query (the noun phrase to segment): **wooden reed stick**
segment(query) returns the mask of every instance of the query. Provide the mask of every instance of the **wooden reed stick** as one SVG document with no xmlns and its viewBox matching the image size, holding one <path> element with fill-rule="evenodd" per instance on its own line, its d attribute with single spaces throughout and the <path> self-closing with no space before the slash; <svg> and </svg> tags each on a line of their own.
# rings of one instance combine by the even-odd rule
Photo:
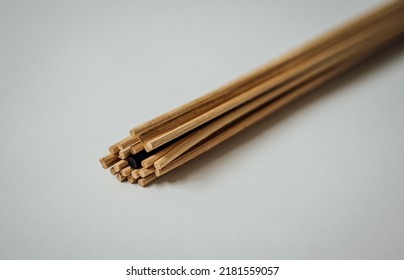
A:
<svg viewBox="0 0 404 280">
<path fill-rule="evenodd" d="M 181 144 L 183 140 L 178 140 L 178 141 L 165 148 L 150 156 L 142 161 L 141 164 L 143 168 L 147 168 L 152 167 L 156 160 L 157 160 L 176 147 Z"/>
<path fill-rule="evenodd" d="M 125 160 L 121 160 L 118 162 L 113 166 L 116 173 L 120 172 L 122 169 L 128 166 L 128 162 Z"/>
<path fill-rule="evenodd" d="M 144 178 L 140 178 L 138 181 L 138 183 L 141 187 L 145 187 L 158 178 L 155 174 L 150 174 L 150 175 Z"/>
<path fill-rule="evenodd" d="M 128 147 L 124 149 L 119 151 L 118 155 L 120 159 L 126 159 L 131 153 L 131 147 Z"/>
<path fill-rule="evenodd" d="M 372 51 L 357 57 L 356 58 L 338 66 L 316 79 L 297 89 L 275 102 L 269 104 L 238 122 L 235 123 L 221 133 L 213 137 L 208 139 L 204 142 L 193 148 L 176 159 L 163 168 L 154 170 L 157 176 L 161 176 L 182 165 L 201 154 L 209 150 L 257 122 L 279 109 L 290 103 L 308 92 L 316 88 L 365 59 L 390 43 L 390 41 L 385 41 L 384 43 L 377 46 Z M 390 38 L 390 40 L 394 40 L 396 38 Z"/>
<path fill-rule="evenodd" d="M 144 150 L 143 144 L 139 142 L 137 143 L 133 146 L 130 149 L 130 153 L 132 154 L 136 154 L 142 151 L 143 150 Z"/>
<path fill-rule="evenodd" d="M 113 167 L 112 167 L 109 169 L 111 174 L 112 174 L 114 177 L 117 173 Z"/>
<path fill-rule="evenodd" d="M 149 176 L 149 175 L 154 173 L 155 171 L 155 169 L 153 168 L 143 168 L 139 170 L 139 172 L 140 176 L 144 178 L 145 177 Z"/>
<path fill-rule="evenodd" d="M 332 45 L 356 33 L 360 30 L 373 24 L 402 8 L 403 1 L 389 3 L 345 24 L 339 28 L 333 30 L 323 35 L 303 46 L 292 51 L 275 61 L 263 66 L 256 70 L 238 79 L 211 93 L 196 99 L 165 114 L 162 115 L 132 129 L 130 133 L 137 136 L 141 139 L 143 134 L 156 129 L 161 128 L 161 126 L 190 112 L 199 113 L 196 109 L 201 107 L 206 109 L 206 104 L 211 104 L 210 109 L 224 101 L 220 98 L 227 95 L 231 98 L 236 94 L 246 90 L 245 85 L 248 84 L 254 86 L 254 81 L 261 76 L 265 76 L 265 79 L 268 79 L 268 73 L 277 74 L 289 67 L 292 67 L 310 57 L 310 56 L 328 48 Z M 241 91 L 237 89 L 241 87 Z"/>
<path fill-rule="evenodd" d="M 115 144 L 109 147 L 109 152 L 114 155 L 115 153 L 116 155 L 119 151 L 119 149 L 118 144 Z"/>
<path fill-rule="evenodd" d="M 123 181 L 127 180 L 127 177 L 122 175 L 119 173 L 116 175 L 116 177 L 119 182 L 123 182 Z"/>
<path fill-rule="evenodd" d="M 131 172 L 131 176 L 136 180 L 140 178 L 139 169 L 135 169 Z"/>
<path fill-rule="evenodd" d="M 181 144 L 174 148 L 173 148 L 154 163 L 155 169 L 161 169 L 180 155 L 207 137 L 230 123 L 235 120 L 268 102 L 283 94 L 292 88 L 335 66 L 335 63 L 328 65 L 324 63 L 312 71 L 307 73 L 299 78 L 291 81 L 283 86 L 260 97 L 243 106 L 238 107 L 237 109 L 227 114 L 204 127 L 199 129 L 185 138 Z M 344 60 L 337 63 L 342 63 L 348 59 L 350 60 L 356 56 L 363 52 L 364 48 L 360 48 L 359 50 L 351 51 L 354 49 L 350 49 L 349 56 L 344 57 Z M 383 36 L 387 35 L 386 32 Z"/>
<path fill-rule="evenodd" d="M 217 117 L 222 114 L 231 110 L 271 89 L 290 81 L 298 77 L 314 67 L 328 67 L 330 63 L 337 63 L 356 52 L 358 49 L 365 48 L 387 32 L 395 32 L 402 30 L 403 22 L 403 13 L 393 16 L 390 20 L 371 29 L 366 32 L 360 33 L 354 36 L 347 42 L 344 41 L 332 48 L 330 48 L 328 52 L 322 53 L 307 62 L 296 67 L 289 72 L 286 72 L 279 76 L 269 80 L 218 106 L 208 112 L 172 129 L 161 134 L 149 140 L 145 144 L 146 151 L 150 151 L 162 145 L 203 124 Z"/>
<path fill-rule="evenodd" d="M 133 138 L 130 134 L 128 137 L 126 137 L 123 139 L 114 144 L 109 147 L 109 150 L 111 154 L 116 154 L 118 153 L 120 149 L 119 150 L 119 146 L 121 143 Z"/>
<path fill-rule="evenodd" d="M 132 184 L 136 182 L 138 180 L 134 179 L 131 175 L 128 175 L 127 178 L 128 182 L 132 183 Z"/>
<path fill-rule="evenodd" d="M 123 168 L 120 172 L 121 175 L 126 177 L 130 175 L 133 170 L 130 166 L 126 166 L 128 167 Z"/>
<path fill-rule="evenodd" d="M 99 160 L 103 168 L 106 169 L 110 167 L 115 164 L 115 163 L 119 161 L 119 159 L 117 155 L 110 154 L 108 155 L 103 157 Z"/>
<path fill-rule="evenodd" d="M 124 141 L 119 142 L 118 147 L 121 151 L 126 149 L 132 146 L 133 146 L 139 142 L 137 139 L 132 137 L 133 136 L 128 136 L 128 137 L 123 140 Z"/>
</svg>

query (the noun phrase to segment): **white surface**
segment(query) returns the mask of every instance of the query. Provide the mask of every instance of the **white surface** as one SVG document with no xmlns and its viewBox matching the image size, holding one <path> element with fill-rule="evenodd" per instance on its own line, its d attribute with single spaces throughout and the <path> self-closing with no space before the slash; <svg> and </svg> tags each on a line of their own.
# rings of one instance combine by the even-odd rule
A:
<svg viewBox="0 0 404 280">
<path fill-rule="evenodd" d="M 176 259 L 198 258 L 211 259 L 311 259 L 379 259 L 404 258 L 404 165 L 403 88 L 404 52 L 397 48 L 332 83 L 167 176 L 149 188 L 119 183 L 100 167 L 97 159 L 105 154 L 109 145 L 126 136 L 130 128 L 219 86 L 381 1 L 123 1 L 2 1 L 0 5 L 0 126 L 1 132 L 0 187 L 0 259 Z"/>
</svg>

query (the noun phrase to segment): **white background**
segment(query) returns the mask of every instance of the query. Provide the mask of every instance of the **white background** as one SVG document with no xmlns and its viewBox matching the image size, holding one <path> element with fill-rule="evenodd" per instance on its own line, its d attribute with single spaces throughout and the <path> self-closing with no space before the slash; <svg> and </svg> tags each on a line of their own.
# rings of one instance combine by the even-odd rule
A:
<svg viewBox="0 0 404 280">
<path fill-rule="evenodd" d="M 98 159 L 107 153 L 107 147 L 127 135 L 130 128 L 211 90 L 281 54 L 382 1 L 319 1 L 12 1 L 0 0 L 0 259 L 197 259 L 404 259 L 404 121 L 404 55 L 402 44 L 258 124 L 222 145 L 168 175 L 149 188 L 119 183 L 100 166 Z"/>
</svg>

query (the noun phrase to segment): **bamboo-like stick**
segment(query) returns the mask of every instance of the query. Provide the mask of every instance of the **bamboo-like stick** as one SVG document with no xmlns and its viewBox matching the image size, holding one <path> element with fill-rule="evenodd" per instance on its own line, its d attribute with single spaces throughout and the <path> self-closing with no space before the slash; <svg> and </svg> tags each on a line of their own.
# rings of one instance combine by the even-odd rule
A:
<svg viewBox="0 0 404 280">
<path fill-rule="evenodd" d="M 131 175 L 128 175 L 127 178 L 128 182 L 132 183 L 132 184 L 136 182 L 138 180 L 134 179 Z"/>
<path fill-rule="evenodd" d="M 132 154 L 136 154 L 143 150 L 144 150 L 143 144 L 139 142 L 137 143 L 133 146 L 130 149 L 130 153 Z"/>
<path fill-rule="evenodd" d="M 139 169 L 135 169 L 131 172 L 131 176 L 136 180 L 140 178 Z"/>
<path fill-rule="evenodd" d="M 126 137 L 123 141 L 119 142 L 118 147 L 121 151 L 126 149 L 132 146 L 133 146 L 139 142 L 137 139 L 131 136 Z"/>
<path fill-rule="evenodd" d="M 154 173 L 155 171 L 155 169 L 153 168 L 143 168 L 139 170 L 139 175 L 144 178 L 145 177 L 149 176 L 149 175 Z"/>
<path fill-rule="evenodd" d="M 146 177 L 142 178 L 141 177 L 138 181 L 138 184 L 142 187 L 146 187 L 148 185 L 152 182 L 156 180 L 158 177 L 153 173 Z"/>
<path fill-rule="evenodd" d="M 121 175 L 119 172 L 116 176 L 116 177 L 119 182 L 122 182 L 126 180 L 127 178 L 128 177 Z"/>
<path fill-rule="evenodd" d="M 121 175 L 126 177 L 130 175 L 133 170 L 130 166 L 126 166 L 128 167 L 123 168 L 120 172 Z"/>
<path fill-rule="evenodd" d="M 109 152 L 114 155 L 115 153 L 116 155 L 119 151 L 119 149 L 118 144 L 115 144 L 109 147 Z"/>
<path fill-rule="evenodd" d="M 362 46 L 358 48 L 353 48 L 349 49 L 348 55 L 339 58 L 337 61 L 330 64 L 324 63 L 297 79 L 285 84 L 281 87 L 274 90 L 240 107 L 205 126 L 197 130 L 193 133 L 183 139 L 181 144 L 174 148 L 173 148 L 154 163 L 155 169 L 161 169 L 180 155 L 207 137 L 235 120 L 283 94 L 289 90 L 323 72 L 328 70 L 336 65 L 345 61 L 353 59 L 367 49 Z M 391 29 L 383 34 L 384 37 L 388 36 Z M 365 42 L 366 46 L 372 46 L 367 42 Z"/>
<path fill-rule="evenodd" d="M 207 140 L 183 154 L 163 168 L 154 170 L 157 176 L 161 176 L 186 163 L 194 158 L 218 145 L 238 133 L 254 124 L 274 112 L 295 100 L 310 91 L 316 88 L 350 68 L 354 66 L 387 45 L 397 38 L 391 37 L 375 47 L 370 51 L 344 63 L 326 73 L 318 78 L 295 90 L 276 101 L 269 104 L 251 114 L 239 121 L 234 123 L 234 124 L 217 135 L 207 139 Z"/>
<path fill-rule="evenodd" d="M 120 172 L 122 169 L 128 166 L 128 162 L 125 160 L 121 160 L 118 162 L 113 166 L 116 173 Z"/>
<path fill-rule="evenodd" d="M 128 147 L 124 149 L 119 151 L 118 155 L 120 159 L 126 159 L 131 153 L 131 147 Z"/>
<path fill-rule="evenodd" d="M 247 91 L 201 115 L 187 122 L 161 134 L 156 136 L 145 143 L 145 147 L 146 151 L 150 151 L 171 141 L 189 131 L 233 109 L 250 100 L 259 96 L 266 91 L 288 82 L 312 69 L 316 67 L 326 67 L 330 64 L 337 63 L 346 57 L 351 55 L 357 49 L 364 48 L 375 41 L 386 32 L 394 32 L 402 29 L 403 23 L 403 13 L 399 13 L 385 22 L 367 30 L 352 37 L 347 42 L 343 41 L 331 48 L 326 52 L 322 53 L 310 60 L 286 72 L 263 83 L 252 89 Z"/>
<path fill-rule="evenodd" d="M 119 150 L 119 145 L 123 142 L 127 141 L 131 139 L 132 139 L 134 138 L 130 135 L 128 136 L 114 144 L 109 147 L 109 150 L 111 154 L 115 154 L 119 153 L 120 149 Z"/>
<path fill-rule="evenodd" d="M 106 169 L 110 167 L 115 164 L 115 163 L 119 161 L 119 159 L 117 155 L 110 154 L 108 155 L 103 157 L 99 160 L 103 168 Z"/>
<path fill-rule="evenodd" d="M 155 161 L 156 161 L 170 151 L 182 143 L 183 140 L 178 140 L 178 141 L 171 144 L 170 146 L 166 147 L 165 148 L 150 156 L 142 161 L 141 164 L 143 168 L 148 168 L 154 165 Z"/>
<path fill-rule="evenodd" d="M 375 23 L 402 8 L 404 1 L 395 1 L 373 10 L 331 31 L 288 53 L 277 60 L 263 66 L 235 80 L 211 93 L 196 99 L 167 113 L 161 115 L 151 120 L 132 129 L 130 134 L 138 136 L 141 141 L 143 136 L 155 129 L 161 128 L 162 126 L 187 114 L 192 113 L 190 118 L 203 112 L 197 108 L 205 109 L 208 103 L 212 109 L 223 101 L 223 97 L 228 97 L 230 98 L 247 89 L 246 85 L 255 86 L 254 82 L 260 78 L 264 77 L 264 80 L 270 78 L 270 75 L 278 74 L 286 69 L 293 67 L 299 63 L 321 51 L 325 50 L 334 44 L 342 40 Z"/>
</svg>

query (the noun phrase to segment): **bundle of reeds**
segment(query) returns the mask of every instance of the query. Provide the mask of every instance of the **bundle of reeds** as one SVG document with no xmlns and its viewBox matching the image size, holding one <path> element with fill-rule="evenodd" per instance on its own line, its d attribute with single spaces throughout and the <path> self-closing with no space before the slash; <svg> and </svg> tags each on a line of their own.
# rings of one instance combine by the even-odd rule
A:
<svg viewBox="0 0 404 280">
<path fill-rule="evenodd" d="M 120 181 L 137 182 L 140 186 L 145 186 L 164 174 L 171 171 L 210 149 L 302 96 L 382 50 L 403 37 L 404 31 L 404 1 L 393 1 L 363 15 L 339 27 L 292 51 L 278 59 L 255 70 L 208 94 L 194 100 L 131 129 L 130 135 L 109 148 L 109 154 L 100 159 L 102 166 L 110 169 L 111 173 Z"/>
</svg>

